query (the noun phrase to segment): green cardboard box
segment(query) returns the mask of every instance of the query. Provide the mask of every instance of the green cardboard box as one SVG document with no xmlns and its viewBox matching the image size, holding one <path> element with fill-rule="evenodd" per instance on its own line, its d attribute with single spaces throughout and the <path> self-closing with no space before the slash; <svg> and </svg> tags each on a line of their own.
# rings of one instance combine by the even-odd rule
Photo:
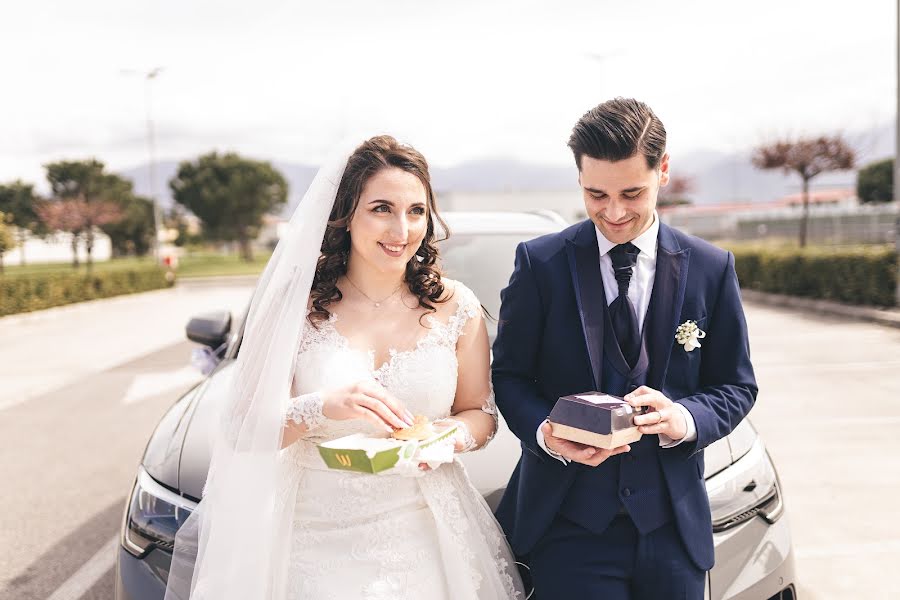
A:
<svg viewBox="0 0 900 600">
<path fill-rule="evenodd" d="M 319 444 L 318 450 L 326 465 L 332 469 L 375 474 L 391 469 L 401 460 L 414 460 L 416 452 L 433 444 L 446 439 L 456 431 L 457 427 L 454 425 L 441 429 L 432 437 L 420 442 L 395 440 L 387 434 L 383 437 L 377 437 L 364 434 L 354 434 Z"/>
</svg>

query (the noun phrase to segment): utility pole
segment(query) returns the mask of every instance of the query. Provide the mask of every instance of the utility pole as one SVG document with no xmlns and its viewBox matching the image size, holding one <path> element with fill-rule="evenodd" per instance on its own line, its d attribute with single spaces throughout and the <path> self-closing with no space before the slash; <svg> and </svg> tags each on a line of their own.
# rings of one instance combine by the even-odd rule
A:
<svg viewBox="0 0 900 600">
<path fill-rule="evenodd" d="M 162 71 L 163 67 L 157 67 L 146 71 L 142 70 L 124 69 L 120 70 L 121 75 L 139 75 L 145 79 L 145 112 L 147 132 L 147 140 L 149 160 L 149 193 L 153 211 L 154 229 L 152 248 L 157 265 L 161 262 L 159 237 L 162 227 L 162 220 L 156 193 L 156 173 L 157 169 L 154 124 L 152 116 L 152 83 Z"/>
</svg>

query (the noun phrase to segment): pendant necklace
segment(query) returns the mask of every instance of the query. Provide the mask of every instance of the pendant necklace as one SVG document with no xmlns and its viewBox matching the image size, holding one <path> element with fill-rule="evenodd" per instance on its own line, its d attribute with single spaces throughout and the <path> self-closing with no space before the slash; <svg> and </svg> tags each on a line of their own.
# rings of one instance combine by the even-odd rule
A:
<svg viewBox="0 0 900 600">
<path fill-rule="evenodd" d="M 350 284 L 360 293 L 367 299 L 372 302 L 375 308 L 379 308 L 381 304 L 396 295 L 399 290 L 403 287 L 404 282 L 402 281 L 398 286 L 391 294 L 386 297 L 382 299 L 377 301 L 373 299 L 364 292 L 345 274 L 345 277 Z"/>
</svg>

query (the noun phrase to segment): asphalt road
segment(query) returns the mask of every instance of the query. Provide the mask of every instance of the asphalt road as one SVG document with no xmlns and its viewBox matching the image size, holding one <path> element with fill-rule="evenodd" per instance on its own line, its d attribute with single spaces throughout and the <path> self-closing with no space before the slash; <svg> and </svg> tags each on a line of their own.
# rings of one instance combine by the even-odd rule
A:
<svg viewBox="0 0 900 600">
<path fill-rule="evenodd" d="M 160 312 L 165 319 L 177 320 L 168 336 L 139 335 L 132 329 L 113 328 L 88 340 L 104 360 L 93 360 L 88 349 L 79 357 L 47 354 L 57 341 L 54 324 L 36 317 L 26 321 L 0 321 L 0 354 L 21 348 L 15 356 L 21 365 L 35 364 L 26 372 L 0 357 L 0 381 L 14 384 L 0 393 L 0 599 L 112 599 L 112 554 L 124 504 L 141 452 L 160 415 L 200 376 L 187 368 L 192 343 L 176 339 L 184 324 L 184 307 L 197 305 L 196 313 L 229 303 L 237 308 L 248 290 L 208 288 L 191 292 L 151 293 L 114 308 L 136 323 Z M 802 599 L 900 597 L 900 586 L 890 574 L 900 559 L 900 522 L 896 505 L 900 495 L 900 445 L 895 431 L 900 424 L 900 329 L 748 305 L 752 353 L 762 391 L 751 418 L 763 436 L 781 474 L 793 531 Z M 96 305 L 94 310 L 78 311 L 79 326 L 94 331 L 115 317 L 108 305 Z M 40 368 L 47 370 L 55 385 L 35 383 Z M 70 319 L 55 319 L 69 336 Z M 65 377 L 59 377 L 56 364 L 65 365 Z M 142 339 L 154 340 L 142 353 Z M 114 365 L 116 355 L 129 358 Z"/>
<path fill-rule="evenodd" d="M 900 581 L 892 575 L 900 560 L 900 435 L 900 329 L 890 327 L 750 305 L 748 312 L 752 356 L 760 386 L 760 395 L 750 417 L 765 440 L 782 479 L 793 534 L 802 599 L 900 598 Z"/>
<path fill-rule="evenodd" d="M 133 402 L 123 402 L 132 383 L 170 373 L 177 375 L 189 361 L 192 344 L 184 341 L 100 373 L 96 373 L 0 413 L 0 479 L 4 487 L 0 503 L 0 571 L 2 575 L 0 597 L 19 600 L 46 599 L 117 533 L 121 521 L 125 498 L 130 489 L 144 446 L 158 420 L 177 396 L 191 386 L 184 382 Z M 112 599 L 111 571 L 83 598 Z M 111 554 L 107 570 L 113 566 Z"/>
<path fill-rule="evenodd" d="M 202 377 L 189 363 L 193 343 L 186 340 L 183 329 L 191 315 L 217 309 L 240 311 L 249 298 L 250 287 L 245 284 L 216 287 L 190 286 L 93 302 L 32 314 L 0 319 L 0 593 L 0 600 L 113 598 L 111 542 L 119 529 L 123 508 L 145 445 L 157 422 L 174 400 Z"/>
</svg>

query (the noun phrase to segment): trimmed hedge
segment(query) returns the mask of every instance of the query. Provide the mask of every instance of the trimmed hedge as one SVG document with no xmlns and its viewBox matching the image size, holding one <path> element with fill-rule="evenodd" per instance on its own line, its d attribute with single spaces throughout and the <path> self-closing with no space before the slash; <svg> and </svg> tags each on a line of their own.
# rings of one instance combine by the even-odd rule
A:
<svg viewBox="0 0 900 600">
<path fill-rule="evenodd" d="M 154 266 L 97 272 L 92 274 L 55 272 L 44 274 L 35 273 L 18 275 L 0 275 L 0 316 L 33 311 L 84 301 L 169 287 L 171 283 L 166 280 L 165 271 Z"/>
<path fill-rule="evenodd" d="M 815 248 L 769 248 L 736 246 L 730 248 L 735 255 L 735 265 L 741 287 L 765 292 L 829 300 L 856 305 L 895 306 L 898 266 L 898 254 L 890 247 Z"/>
</svg>

